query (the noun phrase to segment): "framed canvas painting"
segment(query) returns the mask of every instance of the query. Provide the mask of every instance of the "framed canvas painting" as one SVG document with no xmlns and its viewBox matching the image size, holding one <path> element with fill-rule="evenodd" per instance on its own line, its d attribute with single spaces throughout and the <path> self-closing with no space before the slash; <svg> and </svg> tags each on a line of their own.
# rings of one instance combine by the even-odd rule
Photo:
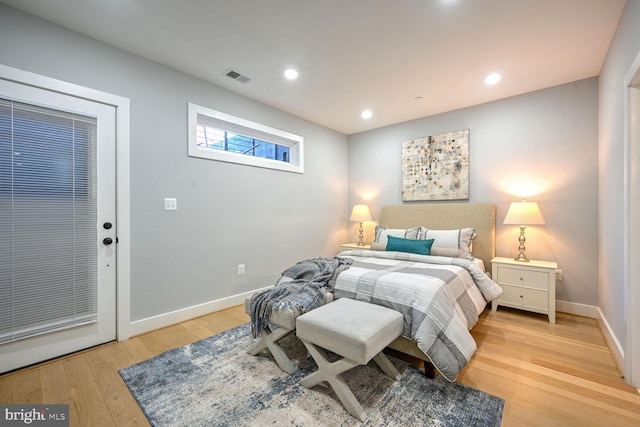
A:
<svg viewBox="0 0 640 427">
<path fill-rule="evenodd" d="M 469 199 L 469 129 L 402 141 L 402 201 L 457 200 Z"/>
</svg>

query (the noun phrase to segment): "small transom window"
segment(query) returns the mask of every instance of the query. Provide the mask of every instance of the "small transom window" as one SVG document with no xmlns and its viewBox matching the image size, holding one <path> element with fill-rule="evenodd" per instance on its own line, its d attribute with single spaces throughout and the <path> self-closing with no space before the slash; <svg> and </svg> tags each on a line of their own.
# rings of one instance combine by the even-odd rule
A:
<svg viewBox="0 0 640 427">
<path fill-rule="evenodd" d="M 303 173 L 303 138 L 299 136 L 217 111 L 189 103 L 189 156 L 294 172 Z"/>
</svg>

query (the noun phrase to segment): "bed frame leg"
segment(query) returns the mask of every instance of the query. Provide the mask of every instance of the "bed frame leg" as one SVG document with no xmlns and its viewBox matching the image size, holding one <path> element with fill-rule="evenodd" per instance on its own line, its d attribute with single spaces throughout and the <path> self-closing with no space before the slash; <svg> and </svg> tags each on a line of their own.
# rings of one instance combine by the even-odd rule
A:
<svg viewBox="0 0 640 427">
<path fill-rule="evenodd" d="M 425 361 L 424 364 L 424 369 L 426 377 L 430 379 L 434 379 L 435 377 L 435 369 L 433 365 L 429 362 Z"/>
</svg>

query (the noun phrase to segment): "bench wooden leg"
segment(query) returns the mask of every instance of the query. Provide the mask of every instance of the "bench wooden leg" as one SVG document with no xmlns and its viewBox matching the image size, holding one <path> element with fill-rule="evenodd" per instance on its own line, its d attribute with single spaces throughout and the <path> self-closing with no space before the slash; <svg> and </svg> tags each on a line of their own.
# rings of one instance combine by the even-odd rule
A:
<svg viewBox="0 0 640 427">
<path fill-rule="evenodd" d="M 293 331 L 293 329 L 289 329 L 284 327 L 280 327 L 269 333 L 265 330 L 262 331 L 261 340 L 253 347 L 247 351 L 247 353 L 254 356 L 266 349 L 270 351 L 281 370 L 289 374 L 293 374 L 297 368 L 292 363 L 284 351 L 277 342 Z"/>
</svg>

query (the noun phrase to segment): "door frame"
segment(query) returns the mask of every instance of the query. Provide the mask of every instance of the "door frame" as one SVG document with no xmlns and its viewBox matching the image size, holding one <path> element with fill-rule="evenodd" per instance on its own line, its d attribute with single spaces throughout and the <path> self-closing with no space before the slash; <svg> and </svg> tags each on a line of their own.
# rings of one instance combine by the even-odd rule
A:
<svg viewBox="0 0 640 427">
<path fill-rule="evenodd" d="M 624 374 L 626 382 L 635 387 L 640 387 L 640 319 L 640 313 L 637 309 L 640 303 L 640 265 L 637 261 L 640 256 L 640 197 L 638 193 L 640 186 L 640 51 L 626 73 L 623 81 L 624 99 L 624 274 L 625 318 L 626 340 L 624 348 Z"/>
<path fill-rule="evenodd" d="M 116 119 L 116 202 L 117 246 L 116 297 L 116 339 L 120 341 L 128 339 L 130 335 L 130 189 L 130 100 L 126 98 L 22 70 L 0 64 L 0 79 L 72 96 L 115 107 Z"/>
</svg>

